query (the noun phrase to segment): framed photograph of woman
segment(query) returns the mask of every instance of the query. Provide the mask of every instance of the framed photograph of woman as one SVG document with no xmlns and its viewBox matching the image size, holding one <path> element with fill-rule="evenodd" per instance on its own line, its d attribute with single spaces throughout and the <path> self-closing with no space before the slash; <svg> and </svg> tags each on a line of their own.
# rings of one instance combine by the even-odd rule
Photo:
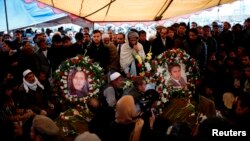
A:
<svg viewBox="0 0 250 141">
<path fill-rule="evenodd" d="M 81 69 L 80 71 L 76 70 L 71 70 L 69 71 L 68 80 L 68 84 L 69 94 L 73 96 L 80 97 L 87 96 L 88 94 L 89 89 L 88 78 L 87 74 L 83 71 Z"/>
</svg>

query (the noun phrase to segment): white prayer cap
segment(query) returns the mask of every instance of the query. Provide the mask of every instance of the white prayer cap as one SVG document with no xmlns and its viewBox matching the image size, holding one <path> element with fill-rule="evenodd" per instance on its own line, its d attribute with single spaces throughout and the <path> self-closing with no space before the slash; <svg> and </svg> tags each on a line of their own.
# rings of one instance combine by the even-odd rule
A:
<svg viewBox="0 0 250 141">
<path fill-rule="evenodd" d="M 23 72 L 23 77 L 24 77 L 28 74 L 32 72 L 30 69 L 28 69 Z"/>
<path fill-rule="evenodd" d="M 110 81 L 112 81 L 116 79 L 121 76 L 121 74 L 117 72 L 114 72 L 114 73 L 110 75 Z"/>
<path fill-rule="evenodd" d="M 107 38 L 111 38 L 108 36 L 110 35 L 105 33 L 103 34 L 102 35 L 102 39 Z"/>
</svg>

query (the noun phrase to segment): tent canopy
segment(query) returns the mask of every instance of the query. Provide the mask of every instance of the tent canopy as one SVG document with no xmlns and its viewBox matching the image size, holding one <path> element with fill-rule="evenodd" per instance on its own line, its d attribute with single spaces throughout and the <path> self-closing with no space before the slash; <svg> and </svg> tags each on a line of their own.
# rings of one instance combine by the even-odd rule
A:
<svg viewBox="0 0 250 141">
<path fill-rule="evenodd" d="M 166 19 L 186 14 L 188 14 L 210 8 L 216 6 L 232 2 L 237 0 L 37 0 L 41 2 L 57 8 L 65 11 L 85 18 L 89 20 L 94 22 L 113 21 L 154 21 Z"/>
<path fill-rule="evenodd" d="M 36 1 L 26 0 L 6 0 L 6 4 L 8 20 L 9 30 L 18 29 L 16 28 L 21 28 L 37 24 L 53 20 L 67 16 L 68 15 L 62 12 L 55 12 L 53 8 L 49 7 L 44 7 L 40 8 L 37 4 Z M 4 0 L 0 0 L 0 20 L 1 22 L 0 27 L 0 31 L 5 31 L 7 30 L 5 9 Z"/>
<path fill-rule="evenodd" d="M 93 23 L 83 19 L 83 18 L 73 15 L 69 14 L 65 17 L 64 17 L 53 20 L 46 22 L 41 23 L 36 25 L 36 27 L 49 27 L 56 26 L 58 25 L 71 23 L 82 27 L 87 27 L 91 28 L 95 25 Z"/>
</svg>

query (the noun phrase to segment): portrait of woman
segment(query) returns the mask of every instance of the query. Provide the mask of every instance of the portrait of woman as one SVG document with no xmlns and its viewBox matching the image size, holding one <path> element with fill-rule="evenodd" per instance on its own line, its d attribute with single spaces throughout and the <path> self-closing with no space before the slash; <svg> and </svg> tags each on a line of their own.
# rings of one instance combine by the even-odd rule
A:
<svg viewBox="0 0 250 141">
<path fill-rule="evenodd" d="M 183 88 L 185 87 L 187 83 L 185 78 L 186 77 L 182 75 L 186 73 L 185 72 L 183 73 L 182 71 L 186 70 L 182 68 L 181 64 L 175 63 L 171 63 L 170 65 L 169 63 L 168 69 L 170 77 L 168 81 L 169 85 L 170 85 L 176 88 Z"/>
<path fill-rule="evenodd" d="M 75 96 L 79 97 L 84 96 L 86 96 L 88 94 L 89 86 L 88 88 L 88 83 L 87 74 L 83 71 L 71 70 L 69 74 L 68 81 L 69 94 Z"/>
</svg>

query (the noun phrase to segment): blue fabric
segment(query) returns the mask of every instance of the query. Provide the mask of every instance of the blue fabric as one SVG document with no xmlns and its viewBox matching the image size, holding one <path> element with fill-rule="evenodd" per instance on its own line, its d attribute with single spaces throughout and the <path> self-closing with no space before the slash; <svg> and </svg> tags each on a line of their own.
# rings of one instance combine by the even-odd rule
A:
<svg viewBox="0 0 250 141">
<path fill-rule="evenodd" d="M 52 8 L 49 7 L 41 8 L 38 7 L 36 2 L 29 3 L 25 3 L 24 0 L 6 0 L 6 4 L 8 16 L 9 30 L 25 27 L 41 23 L 53 20 L 67 16 L 68 15 L 64 13 L 56 14 L 53 12 Z M 5 13 L 4 4 L 4 0 L 0 0 L 0 31 L 6 31 L 7 29 L 6 24 Z"/>
</svg>

